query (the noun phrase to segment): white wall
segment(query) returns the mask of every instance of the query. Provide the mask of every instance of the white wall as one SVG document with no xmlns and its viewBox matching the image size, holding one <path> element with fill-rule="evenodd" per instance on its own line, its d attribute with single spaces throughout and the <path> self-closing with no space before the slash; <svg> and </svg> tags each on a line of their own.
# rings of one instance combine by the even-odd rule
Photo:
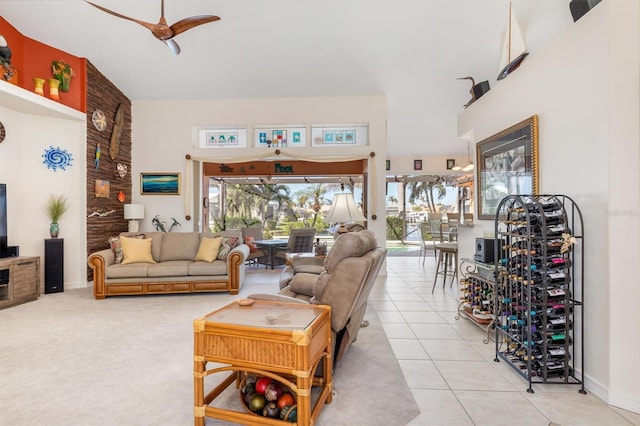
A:
<svg viewBox="0 0 640 426">
<path fill-rule="evenodd" d="M 0 107 L 0 114 L 7 133 L 5 141 L 0 144 L 0 182 L 7 184 L 8 202 L 8 231 L 9 245 L 19 245 L 20 256 L 41 256 L 41 272 L 44 272 L 44 239 L 50 238 L 49 231 L 49 219 L 42 210 L 50 194 L 59 194 L 68 196 L 70 209 L 60 220 L 60 231 L 59 238 L 64 238 L 64 288 L 83 287 L 87 286 L 86 271 L 86 205 L 85 184 L 86 161 L 85 157 L 86 123 L 82 120 L 53 118 L 16 112 L 11 109 Z M 53 171 L 44 164 L 42 155 L 51 146 L 58 147 L 72 154 L 72 166 L 62 170 Z"/>
<path fill-rule="evenodd" d="M 633 365 L 640 357 L 640 312 L 637 308 L 640 294 L 635 276 L 640 255 L 639 190 L 639 93 L 639 8 L 637 0 L 620 0 L 601 3 L 578 21 L 544 51 L 528 57 L 520 68 L 460 114 L 458 132 L 462 135 L 472 130 L 477 142 L 534 114 L 539 115 L 539 133 L 540 193 L 567 194 L 575 200 L 583 213 L 585 228 L 584 250 L 585 254 L 585 370 L 587 389 L 614 405 L 640 412 L 640 396 L 637 391 L 640 373 Z M 474 237 L 493 233 L 493 222 L 479 220 L 472 231 L 466 229 L 461 235 L 461 256 L 472 256 Z"/>
<path fill-rule="evenodd" d="M 212 161 L 223 161 L 225 157 L 245 157 L 257 152 L 265 152 L 266 148 L 252 148 L 253 128 L 267 124 L 306 124 L 309 136 L 311 124 L 334 123 L 369 123 L 369 146 L 288 148 L 297 155 L 308 157 L 317 156 L 342 155 L 351 156 L 375 152 L 375 205 L 368 205 L 369 219 L 368 226 L 377 234 L 380 241 L 385 241 L 385 195 L 386 101 L 383 96 L 365 97 L 288 98 L 264 99 L 161 101 L 133 101 L 132 106 L 132 173 L 133 179 L 132 202 L 145 205 L 145 219 L 141 224 L 141 231 L 153 229 L 150 221 L 157 213 L 166 218 L 175 217 L 181 224 L 180 231 L 199 230 L 199 224 L 185 220 L 183 203 L 185 194 L 183 190 L 180 196 L 160 196 L 140 195 L 139 172 L 179 172 L 185 177 L 186 153 L 196 157 L 210 157 Z M 191 129 L 195 126 L 227 126 L 231 125 L 248 127 L 249 148 L 199 149 L 193 145 Z M 377 220 L 370 220 L 373 214 L 377 214 Z"/>
</svg>

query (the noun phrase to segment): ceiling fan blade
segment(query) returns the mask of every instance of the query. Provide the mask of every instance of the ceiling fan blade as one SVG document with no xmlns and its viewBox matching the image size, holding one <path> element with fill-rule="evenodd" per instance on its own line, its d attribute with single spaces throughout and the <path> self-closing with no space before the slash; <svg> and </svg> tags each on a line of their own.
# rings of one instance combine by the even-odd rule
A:
<svg viewBox="0 0 640 426">
<path fill-rule="evenodd" d="M 220 20 L 221 18 L 217 16 L 211 15 L 199 15 L 182 19 L 170 26 L 173 32 L 173 36 L 175 36 L 190 29 L 203 24 Z"/>
<path fill-rule="evenodd" d="M 98 9 L 103 11 L 114 16 L 134 22 L 139 24 L 152 31 L 156 25 L 151 23 L 140 20 L 123 15 L 105 8 L 89 1 L 85 0 L 85 2 L 93 6 Z"/>
<path fill-rule="evenodd" d="M 173 54 L 177 56 L 178 55 L 180 54 L 181 50 L 178 44 L 172 39 L 168 39 L 166 40 L 162 40 L 169 48 Z"/>
</svg>

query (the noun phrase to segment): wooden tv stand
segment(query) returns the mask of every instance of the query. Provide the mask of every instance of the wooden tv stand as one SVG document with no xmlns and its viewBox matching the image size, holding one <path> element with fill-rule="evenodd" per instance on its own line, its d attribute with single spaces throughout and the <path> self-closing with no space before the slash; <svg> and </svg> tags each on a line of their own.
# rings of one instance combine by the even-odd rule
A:
<svg viewBox="0 0 640 426">
<path fill-rule="evenodd" d="M 41 292 L 40 285 L 40 257 L 29 257 L 19 256 L 17 257 L 0 258 L 0 309 L 1 309 L 38 299 Z"/>
</svg>

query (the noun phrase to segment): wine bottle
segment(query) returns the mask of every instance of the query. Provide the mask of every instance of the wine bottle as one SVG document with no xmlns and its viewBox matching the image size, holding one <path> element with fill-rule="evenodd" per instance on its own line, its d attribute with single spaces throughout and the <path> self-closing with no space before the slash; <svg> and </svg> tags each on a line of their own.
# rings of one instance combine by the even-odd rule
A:
<svg viewBox="0 0 640 426">
<path fill-rule="evenodd" d="M 542 270 L 543 269 L 551 270 L 556 269 L 567 268 L 571 266 L 571 260 L 561 255 L 556 254 L 545 257 L 540 255 L 536 255 L 531 257 L 532 269 Z"/>
<path fill-rule="evenodd" d="M 558 376 L 571 375 L 573 371 L 572 367 L 564 362 L 560 361 L 550 360 L 536 360 L 534 363 L 534 369 L 537 375 L 545 377 L 554 376 Z"/>
<path fill-rule="evenodd" d="M 549 316 L 555 316 L 566 315 L 568 310 L 568 314 L 573 314 L 573 305 L 571 304 L 558 304 L 556 303 L 546 308 L 546 315 Z"/>
<path fill-rule="evenodd" d="M 547 331 L 572 330 L 573 326 L 573 322 L 569 319 L 568 321 L 565 315 L 560 315 L 562 316 L 549 317 L 546 324 L 544 327 Z"/>
<path fill-rule="evenodd" d="M 554 301 L 555 303 L 568 297 L 571 297 L 568 291 L 562 288 L 558 288 L 554 286 L 547 286 L 543 287 L 539 286 L 535 286 L 534 290 L 532 303 L 542 303 L 546 301 Z"/>
<path fill-rule="evenodd" d="M 527 210 L 530 212 L 537 212 L 541 211 L 545 212 L 554 211 L 558 210 L 563 209 L 563 205 L 558 198 L 552 196 L 548 197 L 540 197 L 533 202 L 527 205 Z"/>
<path fill-rule="evenodd" d="M 563 233 L 571 233 L 569 228 L 563 223 L 552 225 L 546 225 L 538 224 L 531 227 L 531 233 L 537 236 L 545 236 L 548 238 L 554 238 L 561 237 Z"/>
<path fill-rule="evenodd" d="M 549 211 L 541 213 L 522 213 L 511 220 L 511 223 L 516 225 L 525 226 L 528 222 L 531 226 L 540 225 L 556 225 L 565 223 L 565 214 L 563 209 L 557 209 L 559 210 Z"/>
<path fill-rule="evenodd" d="M 530 275 L 535 285 L 542 285 L 543 283 L 549 285 L 557 286 L 566 284 L 570 282 L 570 277 L 564 269 L 554 269 L 545 271 L 536 269 L 531 271 Z"/>
</svg>

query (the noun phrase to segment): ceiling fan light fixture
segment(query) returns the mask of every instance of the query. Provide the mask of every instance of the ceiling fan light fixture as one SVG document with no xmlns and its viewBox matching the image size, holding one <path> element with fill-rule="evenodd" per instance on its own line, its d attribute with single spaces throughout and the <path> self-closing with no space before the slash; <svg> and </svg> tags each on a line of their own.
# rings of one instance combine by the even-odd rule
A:
<svg viewBox="0 0 640 426">
<path fill-rule="evenodd" d="M 212 15 L 198 15 L 182 19 L 169 26 L 165 17 L 164 8 L 164 0 L 161 0 L 161 15 L 157 24 L 152 23 L 126 16 L 108 9 L 92 2 L 85 0 L 83 1 L 104 12 L 120 18 L 134 22 L 150 30 L 154 37 L 161 41 L 168 46 L 174 55 L 180 55 L 180 47 L 172 38 L 188 30 L 203 24 L 220 20 L 220 17 Z"/>
</svg>

